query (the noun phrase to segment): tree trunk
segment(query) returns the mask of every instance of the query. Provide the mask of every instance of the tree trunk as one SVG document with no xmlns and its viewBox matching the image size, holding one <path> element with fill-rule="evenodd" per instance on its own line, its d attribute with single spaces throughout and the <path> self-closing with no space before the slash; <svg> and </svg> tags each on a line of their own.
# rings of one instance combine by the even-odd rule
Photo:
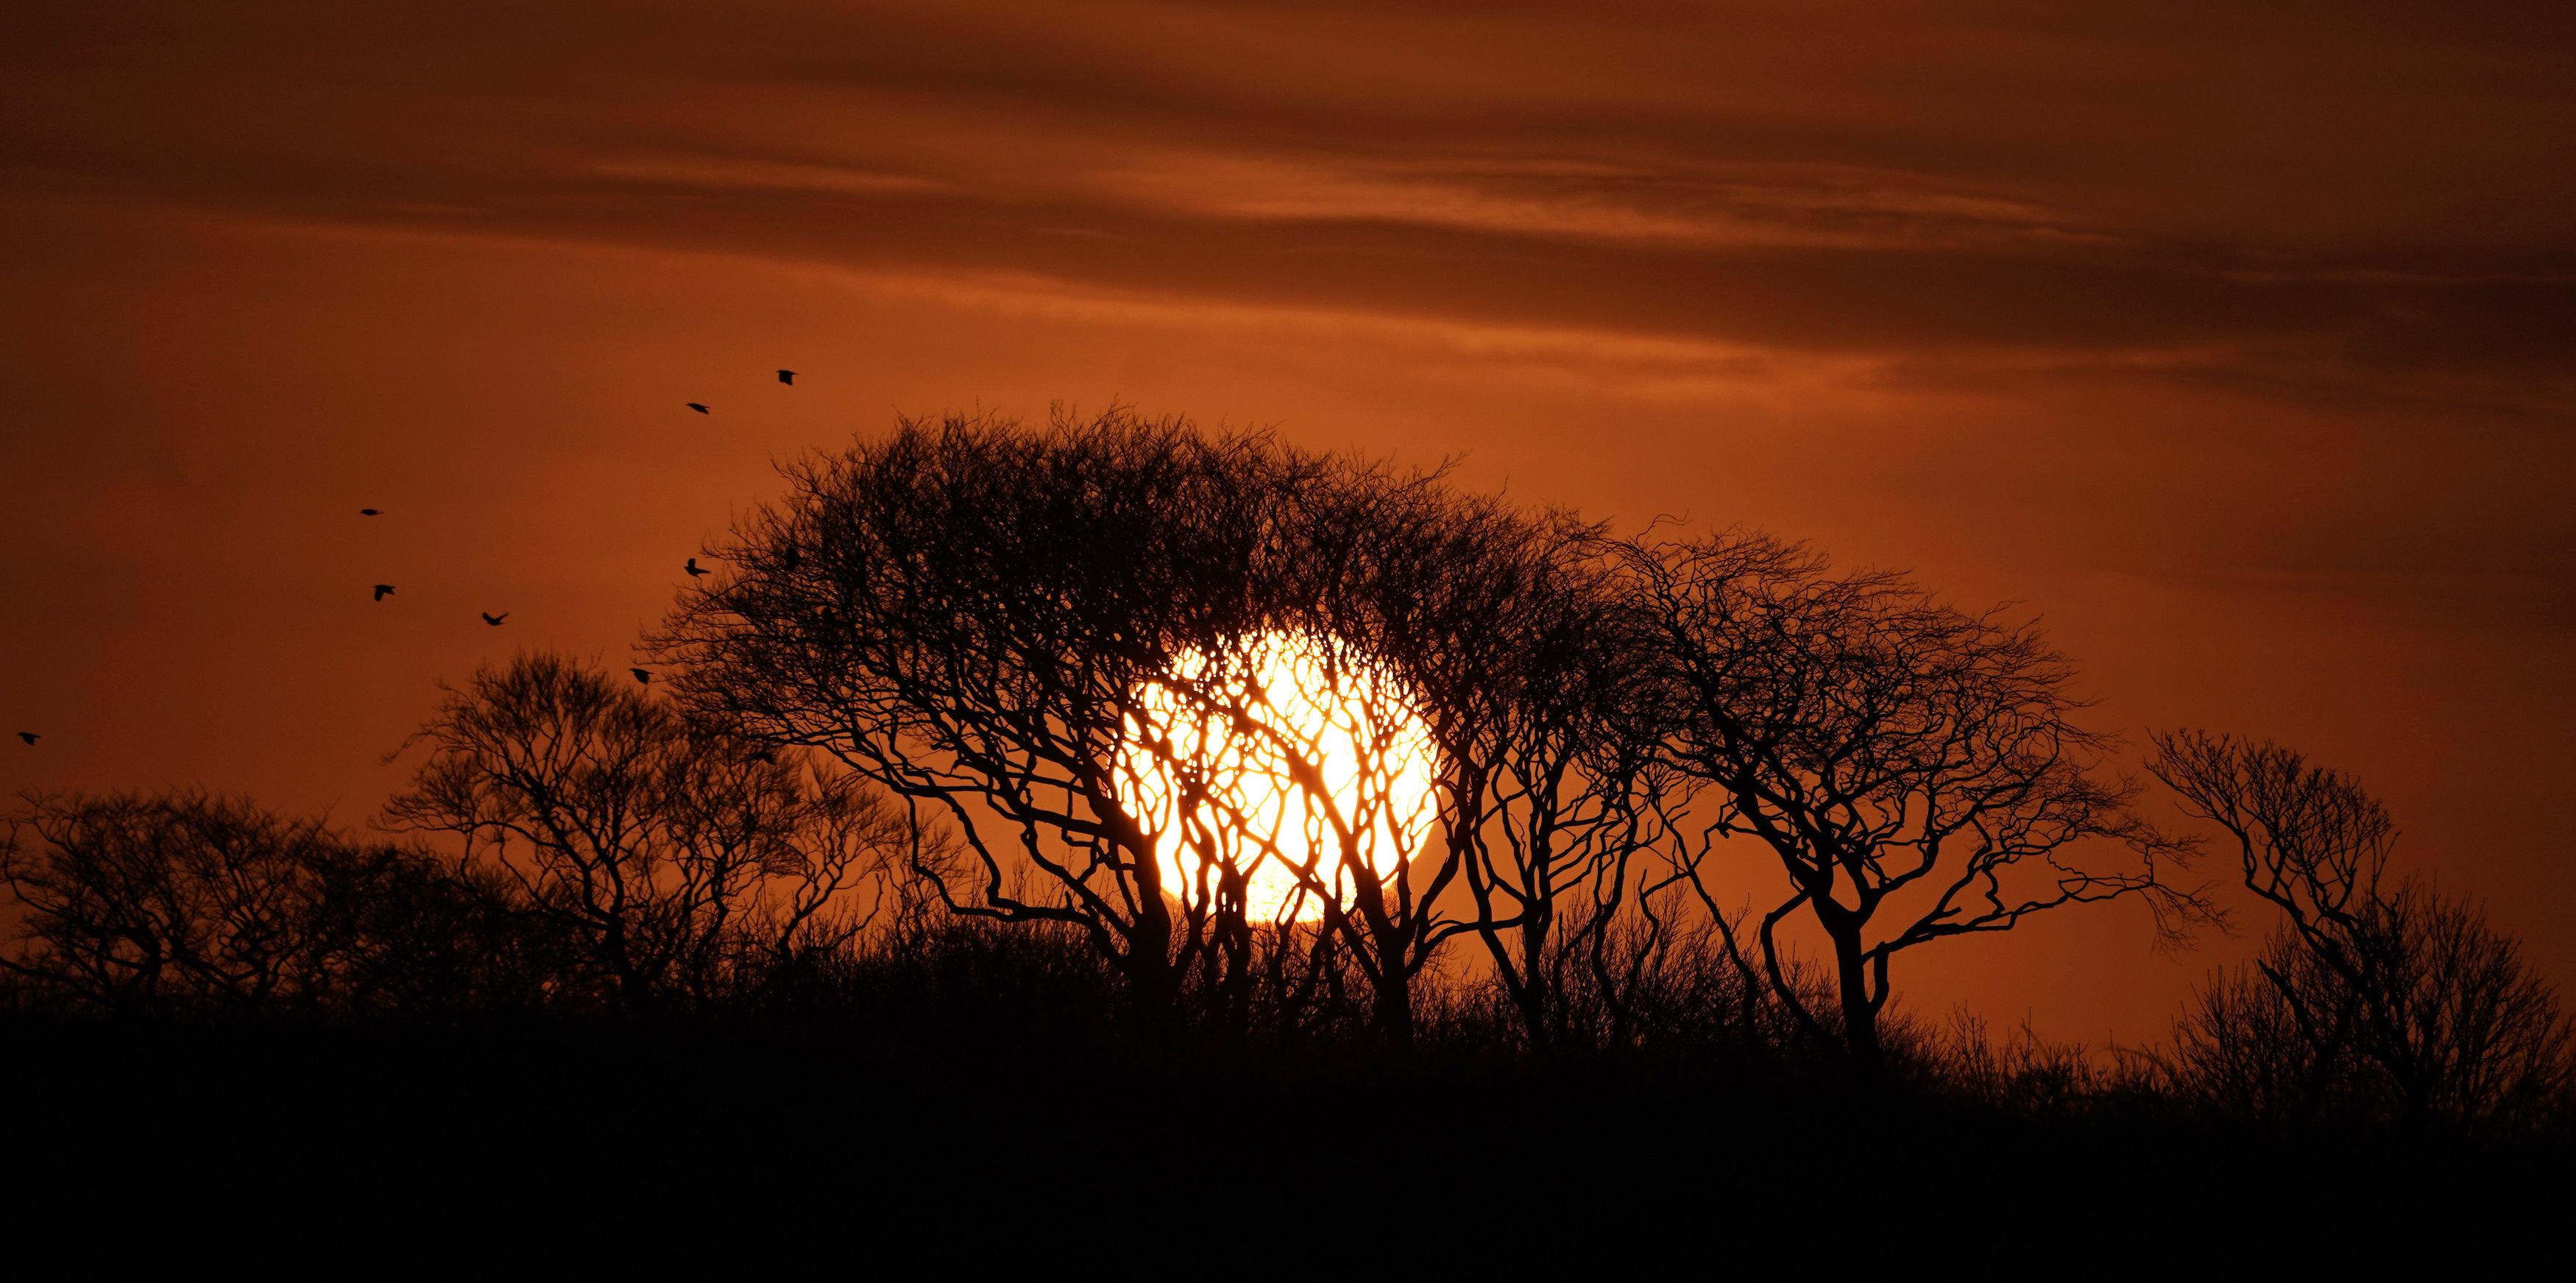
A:
<svg viewBox="0 0 2576 1283">
<path fill-rule="evenodd" d="M 1216 977 L 1215 987 L 1223 1033 L 1229 1040 L 1238 1040 L 1248 1034 L 1253 990 L 1254 941 L 1246 914 L 1247 884 L 1242 871 L 1229 866 L 1222 876 L 1215 919 L 1210 932 L 1209 964 Z"/>
<path fill-rule="evenodd" d="M 1533 1052 L 1546 1055 L 1557 1041 L 1558 1005 L 1552 975 L 1547 968 L 1546 946 L 1553 924 L 1552 906 L 1545 898 L 1534 898 L 1526 921 L 1521 929 L 1524 1013 Z M 1537 895 L 1545 896 L 1545 887 Z"/>
<path fill-rule="evenodd" d="M 1877 1020 L 1878 1004 L 1871 1000 L 1866 960 L 1856 929 L 1849 932 L 1833 931 L 1844 1045 L 1854 1065 L 1864 1073 L 1875 1077 L 1884 1069 L 1883 1052 Z"/>
<path fill-rule="evenodd" d="M 627 922 L 621 914 L 609 914 L 602 930 L 601 947 L 605 963 L 614 980 L 615 1004 L 620 1015 L 631 1017 L 641 1012 L 647 1004 L 648 997 L 645 979 L 633 960 Z"/>
<path fill-rule="evenodd" d="M 1150 845 L 1131 833 L 1120 854 L 1135 871 L 1137 911 L 1134 920 L 1121 931 L 1127 948 L 1121 969 L 1127 982 L 1128 1020 L 1133 1033 L 1150 1045 L 1161 1042 L 1170 1032 L 1182 979 L 1173 963 L 1172 939 L 1175 924 L 1161 888 L 1161 870 Z"/>
<path fill-rule="evenodd" d="M 1381 938 L 1378 950 L 1377 980 L 1373 1002 L 1373 1021 L 1382 1037 L 1397 1047 L 1410 1047 L 1414 1032 L 1414 1011 L 1404 948 L 1400 941 Z"/>
<path fill-rule="evenodd" d="M 1373 1021 L 1382 1037 L 1396 1047 L 1410 1047 L 1414 1033 L 1414 1012 L 1409 985 L 1402 977 L 1400 967 L 1390 964 L 1384 972 L 1385 979 L 1377 985 L 1373 1006 Z"/>
</svg>

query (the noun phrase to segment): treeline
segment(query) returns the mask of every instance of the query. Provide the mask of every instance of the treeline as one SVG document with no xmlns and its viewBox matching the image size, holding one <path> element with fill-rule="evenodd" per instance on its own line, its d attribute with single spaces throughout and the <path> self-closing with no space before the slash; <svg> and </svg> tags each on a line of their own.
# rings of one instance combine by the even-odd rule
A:
<svg viewBox="0 0 2576 1283">
<path fill-rule="evenodd" d="M 1111 1053 L 1138 1036 L 1119 976 L 1077 932 L 948 915 L 911 863 L 936 847 L 875 796 L 832 791 L 795 757 L 691 731 L 641 695 L 558 656 L 527 656 L 451 700 L 446 717 L 534 697 L 544 710 L 502 754 L 467 760 L 445 751 L 420 773 L 449 789 L 496 769 L 532 786 L 516 798 L 415 788 L 387 813 L 439 831 L 459 816 L 431 798 L 470 798 L 511 818 L 515 841 L 434 846 L 356 837 L 213 793 L 26 796 L 0 862 L 21 918 L 0 999 L 11 1016 L 468 1027 L 501 1018 L 727 1028 L 747 1023 L 885 1041 L 965 1038 Z M 2165 1047 L 2090 1049 L 1899 1017 L 1886 1030 L 1896 1084 L 2024 1114 L 2145 1111 L 2279 1126 L 2396 1124 L 2494 1136 L 2552 1134 L 2570 1121 L 2567 1032 L 2551 989 L 2473 910 L 2413 882 L 2375 891 L 2365 871 L 2339 904 L 2305 902 L 2251 964 L 2215 975 L 2196 992 Z M 1554 1055 L 1704 1071 L 1738 1083 L 1847 1072 L 1839 1041 L 1815 1039 L 1709 925 L 1659 928 L 1641 915 L 1566 936 L 1609 945 L 1541 959 L 1563 997 Z M 1202 970 L 1157 1038 L 1203 1052 L 1384 1051 L 1364 976 L 1311 922 L 1262 930 L 1247 1023 Z M 1416 977 L 1417 1053 L 1522 1061 L 1532 1049 L 1517 1006 L 1492 974 L 1454 967 Z M 547 782 L 526 767 L 547 754 L 574 768 Z M 2294 784 L 2297 760 L 2272 749 L 2260 760 Z M 1830 983 L 1803 975 L 1811 1003 L 1830 1001 Z M 2261 842 L 2297 839 L 2276 813 Z"/>
<path fill-rule="evenodd" d="M 738 737 L 706 731 L 595 670 L 555 655 L 533 655 L 480 675 L 446 700 L 417 738 L 427 750 L 409 788 L 388 803 L 379 825 L 402 839 L 360 838 L 216 794 L 29 795 L 0 852 L 0 868 L 21 912 L 19 955 L 0 962 L 19 983 L 19 1001 L 110 1013 L 439 1017 L 487 1011 L 647 1012 L 702 1007 L 762 990 L 798 961 L 830 956 L 863 935 L 886 900 L 843 893 L 886 884 L 911 836 L 880 793 Z M 917 931 L 921 905 L 895 909 Z"/>
<path fill-rule="evenodd" d="M 2110 768 L 2121 742 L 2081 725 L 2069 666 L 2031 625 L 1942 604 L 1899 575 L 1838 570 L 1809 550 L 1750 532 L 1620 539 L 1565 512 L 1524 512 L 1419 474 L 1118 413 L 1037 432 L 983 419 L 924 423 L 788 469 L 791 494 L 703 554 L 730 568 L 687 594 L 646 648 L 671 680 L 642 687 L 557 655 L 524 655 L 450 690 L 409 746 L 415 773 L 363 839 L 209 794 L 27 797 L 0 857 L 19 915 L 7 1000 L 20 1016 L 456 1024 L 504 1018 L 843 1032 L 875 1041 L 1034 1037 L 1149 1056 L 1349 1054 L 1651 1067 L 1693 1082 L 1864 1082 L 2031 1114 L 2101 1113 L 2513 1136 L 2550 1132 L 2570 1118 L 2569 1028 L 2551 988 L 2473 908 L 2388 870 L 2395 828 L 2355 781 L 2271 745 L 2188 731 L 2156 736 L 2147 768 L 2208 832 L 2169 832 L 2142 813 L 2145 786 Z M 2086 1050 L 1927 1024 L 1893 1009 L 1892 963 L 1907 951 L 2091 902 L 2135 899 L 2175 938 L 2218 920 L 2209 886 L 2183 875 L 2213 844 L 2280 919 L 2254 964 L 2211 978 L 2161 1047 Z M 1329 695 L 1320 719 L 1292 716 L 1289 672 Z M 1751 868 L 1779 894 L 1744 907 L 1725 898 Z M 1811 961 L 1789 944 L 1800 924 L 1827 943 Z"/>
</svg>

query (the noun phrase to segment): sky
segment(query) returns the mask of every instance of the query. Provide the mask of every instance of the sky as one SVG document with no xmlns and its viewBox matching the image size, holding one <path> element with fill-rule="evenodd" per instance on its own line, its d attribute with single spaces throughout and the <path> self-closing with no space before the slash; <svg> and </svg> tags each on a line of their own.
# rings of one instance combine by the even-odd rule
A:
<svg viewBox="0 0 2576 1283">
<path fill-rule="evenodd" d="M 2401 869 L 2478 900 L 2561 984 L 2576 980 L 2576 854 L 2561 822 L 2576 746 L 2576 8 L 2538 3 L 1857 4 L 607 3 L 101 3 L 13 11 L 0 35 L 0 514 L 10 581 L 0 616 L 0 729 L 44 736 L 0 751 L 0 790 L 206 785 L 363 825 L 408 770 L 392 753 L 450 683 L 520 647 L 562 647 L 622 666 L 704 542 L 779 489 L 772 464 L 924 413 L 1133 406 L 1421 464 L 1456 457 L 1460 484 L 1640 528 L 1661 514 L 1809 539 L 1847 565 L 1901 568 L 1960 604 L 2020 603 L 2076 662 L 2099 729 L 2203 727 L 2276 740 L 2361 777 L 2398 819 Z M 2240 934 L 2157 955 L 2143 913 L 2114 905 L 1908 956 L 1896 976 L 1914 1010 L 1968 1009 L 2057 1038 L 2153 1040 L 2207 969 L 2247 955 L 2266 921 L 2240 898 Z"/>
</svg>

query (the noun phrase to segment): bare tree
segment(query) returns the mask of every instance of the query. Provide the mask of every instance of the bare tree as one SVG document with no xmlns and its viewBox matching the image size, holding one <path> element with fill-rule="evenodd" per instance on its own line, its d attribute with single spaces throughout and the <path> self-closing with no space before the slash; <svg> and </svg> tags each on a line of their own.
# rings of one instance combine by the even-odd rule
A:
<svg viewBox="0 0 2576 1283">
<path fill-rule="evenodd" d="M 1596 712 L 1600 648 L 1597 532 L 1557 513 L 1533 519 L 1444 489 L 1437 476 L 1294 452 L 1264 434 L 1213 434 L 1116 411 L 1034 432 L 1000 420 L 905 421 L 891 438 L 789 469 L 794 496 L 741 522 L 730 545 L 708 550 L 735 572 L 691 592 L 654 645 L 692 704 L 783 741 L 813 745 L 957 826 L 973 856 L 971 879 L 938 879 L 952 911 L 1009 921 L 1065 923 L 1085 931 L 1126 977 L 1143 1010 L 1168 1011 L 1194 974 L 1232 1010 L 1260 972 L 1291 1008 L 1353 966 L 1365 977 L 1379 1029 L 1408 1037 L 1412 986 L 1447 941 L 1493 916 L 1459 917 L 1442 901 L 1472 853 L 1511 887 L 1513 922 L 1541 941 L 1569 870 L 1599 869 L 1619 807 L 1574 765 L 1613 761 Z M 1317 928 L 1288 929 L 1255 887 L 1284 875 Z M 1035 870 L 1039 896 L 1012 890 L 1015 868 Z"/>
<path fill-rule="evenodd" d="M 1249 769 L 1224 771 L 1192 796 L 1187 828 L 1204 859 L 1227 856 L 1224 845 L 1194 835 L 1227 830 L 1240 835 L 1244 869 L 1280 869 L 1291 890 L 1281 912 L 1264 916 L 1284 942 L 1302 935 L 1285 924 L 1310 905 L 1321 924 L 1308 936 L 1307 980 L 1336 980 L 1343 962 L 1356 969 L 1370 990 L 1373 1026 L 1399 1043 L 1413 1036 L 1415 982 L 1448 939 L 1466 928 L 1443 911 L 1439 898 L 1459 868 L 1453 851 L 1433 836 L 1444 819 L 1441 757 L 1424 720 L 1420 693 L 1405 685 L 1400 669 L 1342 631 L 1289 632 L 1297 660 L 1266 681 L 1203 691 L 1202 700 L 1226 726 L 1229 748 Z"/>
<path fill-rule="evenodd" d="M 1061 923 L 1084 932 L 1119 970 L 1149 1021 L 1165 1018 L 1194 967 L 1249 954 L 1214 943 L 1242 937 L 1246 850 L 1197 844 L 1198 869 L 1167 877 L 1139 793 L 1148 772 L 1175 780 L 1188 814 L 1227 801 L 1209 760 L 1167 731 L 1216 714 L 1208 702 L 1245 689 L 1266 634 L 1282 630 L 1327 564 L 1300 556 L 1281 496 L 1322 480 L 1330 466 L 1257 435 L 1204 436 L 1180 421 L 1147 422 L 1116 409 L 1089 424 L 1060 420 L 1046 433 L 991 419 L 906 420 L 891 438 L 788 467 L 793 496 L 738 523 L 732 543 L 708 551 L 734 569 L 687 595 L 651 648 L 682 671 L 676 687 L 693 706 L 781 742 L 814 746 L 955 828 L 969 854 L 969 877 L 926 867 L 949 911 L 1010 922 Z M 1015 869 L 1035 870 L 1037 891 L 1021 893 Z"/>
<path fill-rule="evenodd" d="M 1626 775 L 1604 788 L 1594 777 L 1602 763 L 1620 760 L 1600 706 L 1626 651 L 1598 625 L 1613 612 L 1598 575 L 1599 531 L 1562 512 L 1529 514 L 1445 488 L 1436 473 L 1401 476 L 1347 465 L 1287 492 L 1298 565 L 1332 568 L 1299 583 L 1279 614 L 1304 662 L 1288 716 L 1275 690 L 1241 702 L 1232 691 L 1208 692 L 1199 703 L 1231 726 L 1234 743 L 1297 793 L 1290 839 L 1266 847 L 1266 859 L 1291 871 L 1321 918 L 1305 977 L 1335 979 L 1345 959 L 1371 989 L 1374 1027 L 1399 1042 L 1412 1036 L 1415 985 L 1453 937 L 1478 932 L 1511 978 L 1509 989 L 1536 1042 L 1545 1042 L 1554 963 L 1532 974 L 1527 965 L 1543 953 L 1563 895 L 1622 881 L 1626 848 L 1614 848 Z M 1464 878 L 1477 910 L 1463 917 L 1443 896 Z"/>
<path fill-rule="evenodd" d="M 1441 861 L 1418 860 L 1407 870 L 1432 888 L 1462 877 L 1476 911 L 1462 920 L 1401 911 L 1364 922 L 1381 959 L 1372 974 L 1421 965 L 1446 934 L 1474 930 L 1531 1046 L 1544 1051 L 1571 1031 L 1565 997 L 1570 983 L 1617 1011 L 1626 985 L 1616 973 L 1642 954 L 1613 949 L 1613 927 L 1637 887 L 1634 859 L 1655 834 L 1653 746 L 1628 733 L 1649 674 L 1629 613 L 1610 587 L 1602 530 L 1564 511 L 1518 512 L 1490 499 L 1419 487 L 1373 497 L 1369 510 L 1351 518 L 1369 533 L 1355 540 L 1342 592 L 1366 599 L 1365 606 L 1338 611 L 1418 696 L 1439 748 L 1439 831 L 1448 845 Z M 1651 934 L 1664 924 L 1650 915 L 1641 920 Z"/>
<path fill-rule="evenodd" d="M 2132 895 L 2147 900 L 2168 936 L 2209 906 L 2163 876 L 2191 852 L 2129 810 L 2138 786 L 2100 769 L 2117 741 L 2077 726 L 2068 666 L 2032 625 L 2008 626 L 1996 611 L 1973 615 L 1937 603 L 1894 573 L 1831 573 L 1823 557 L 1766 536 L 1736 532 L 1697 541 L 1631 545 L 1623 563 L 1636 604 L 1654 623 L 1671 702 L 1661 738 L 1676 769 L 1715 785 L 1724 798 L 1715 831 L 1759 840 L 1788 875 L 1786 895 L 1759 920 L 1759 949 L 1774 991 L 1813 1036 L 1835 1038 L 1865 1067 L 1881 1063 L 1878 1018 L 1890 996 L 1889 965 L 1898 953 L 1952 936 L 2008 930 L 2032 913 Z M 1829 938 L 1839 1006 L 1831 1029 L 1783 974 L 1779 925 L 1803 909 Z M 2126 850 L 2134 861 L 2120 868 L 2075 864 L 2073 847 L 2099 839 Z"/>
<path fill-rule="evenodd" d="M 511 891 L 500 906 L 586 942 L 587 977 L 605 981 L 615 1004 L 633 1011 L 679 995 L 703 998 L 735 976 L 737 960 L 772 961 L 800 945 L 828 945 L 857 931 L 858 920 L 834 921 L 835 899 L 889 859 L 908 859 L 924 835 L 887 801 L 843 778 L 816 778 L 795 756 L 679 715 L 647 695 L 567 657 L 539 652 L 478 672 L 464 689 L 451 691 L 411 743 L 430 747 L 409 788 L 388 802 L 385 822 L 402 831 L 456 836 L 458 870 Z"/>
<path fill-rule="evenodd" d="M 2331 972 L 2313 964 L 2294 932 L 2274 931 L 2266 938 L 2264 952 L 2252 963 L 2218 970 L 2194 991 L 2175 1027 L 2171 1057 L 2154 1057 L 2180 1094 L 2231 1116 L 2305 1123 L 2327 1113 L 2365 1112 L 2344 1089 L 2354 1083 L 2352 1027 L 2357 1014 Z"/>
<path fill-rule="evenodd" d="M 29 794 L 0 846 L 0 875 L 21 908 L 17 947 L 0 965 L 51 999 L 86 1008 L 122 1011 L 200 1010 L 237 1015 L 440 1008 L 506 1000 L 526 971 L 523 942 L 503 937 L 420 851 L 351 841 L 316 820 L 281 817 L 242 799 L 186 791 L 164 796 Z"/>
<path fill-rule="evenodd" d="M 2282 924 L 2251 968 L 2216 978 L 2177 1028 L 2177 1058 L 2188 1082 L 2222 1106 L 2303 1120 L 2340 1108 L 2392 1114 L 2414 1123 L 2482 1127 L 2528 1122 L 2568 1082 L 2570 1034 L 2551 987 L 2523 960 L 2518 943 L 2492 930 L 2479 912 L 2414 880 L 2382 887 L 2398 831 L 2380 803 L 2347 774 L 2308 764 L 2292 750 L 2194 730 L 2158 733 L 2149 769 L 2181 795 L 2189 812 L 2219 825 L 2238 848 L 2245 885 L 2282 912 Z"/>
</svg>

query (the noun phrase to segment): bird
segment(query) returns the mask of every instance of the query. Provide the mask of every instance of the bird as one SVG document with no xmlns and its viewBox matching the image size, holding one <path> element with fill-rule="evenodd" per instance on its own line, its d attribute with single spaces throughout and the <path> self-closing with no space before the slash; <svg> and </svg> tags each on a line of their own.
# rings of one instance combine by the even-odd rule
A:
<svg viewBox="0 0 2576 1283">
<path fill-rule="evenodd" d="M 692 403 L 686 403 L 687 407 L 703 415 L 710 413 L 709 408 L 703 404 L 691 402 Z"/>
<path fill-rule="evenodd" d="M 380 602 L 384 597 L 396 593 L 394 586 L 387 584 L 375 584 L 373 588 L 373 600 Z"/>
<path fill-rule="evenodd" d="M 630 669 L 631 673 L 639 683 L 649 685 L 652 679 L 652 674 L 647 670 L 639 667 Z"/>
<path fill-rule="evenodd" d="M 694 557 L 690 557 L 683 569 L 693 578 L 705 575 L 711 572 L 698 566 Z"/>
<path fill-rule="evenodd" d="M 801 550 L 791 545 L 785 549 L 782 558 L 785 568 L 792 571 L 798 568 L 801 562 Z"/>
<path fill-rule="evenodd" d="M 30 746 L 35 744 L 40 737 L 36 732 L 18 731 L 16 736 Z"/>
<path fill-rule="evenodd" d="M 496 616 L 487 612 L 478 612 L 487 625 L 497 627 L 501 625 L 509 613 L 505 611 Z"/>
<path fill-rule="evenodd" d="M 781 369 L 777 372 L 779 380 L 782 384 L 792 385 L 795 372 L 787 369 Z"/>
<path fill-rule="evenodd" d="M 381 515 L 381 511 L 373 508 L 363 508 L 359 510 L 363 516 L 371 516 Z"/>
</svg>

